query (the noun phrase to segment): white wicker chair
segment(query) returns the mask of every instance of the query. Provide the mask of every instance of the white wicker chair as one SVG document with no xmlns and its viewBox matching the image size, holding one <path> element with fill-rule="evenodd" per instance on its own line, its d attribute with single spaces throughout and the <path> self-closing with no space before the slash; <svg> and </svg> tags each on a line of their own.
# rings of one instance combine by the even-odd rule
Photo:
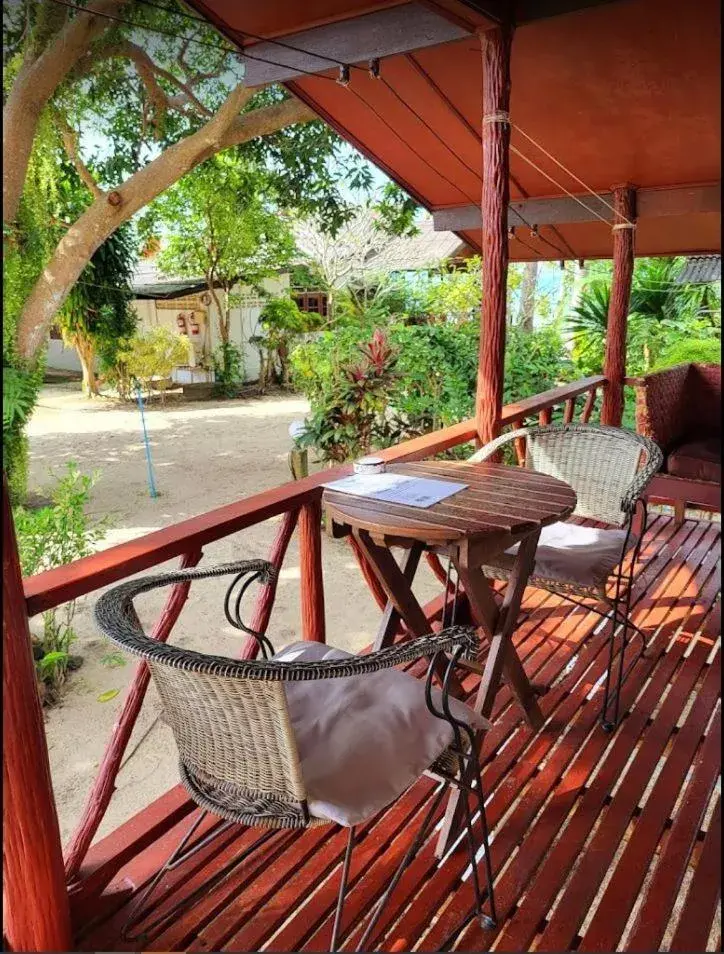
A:
<svg viewBox="0 0 724 954">
<path fill-rule="evenodd" d="M 124 583 L 103 594 L 96 604 L 95 616 L 100 629 L 123 649 L 146 660 L 160 696 L 165 720 L 171 727 L 178 748 L 181 781 L 202 811 L 171 856 L 134 902 L 123 930 L 126 940 L 143 939 L 179 912 L 181 902 L 154 919 L 146 903 L 166 872 L 177 867 L 220 833 L 221 828 L 187 848 L 203 817 L 209 812 L 225 820 L 222 829 L 237 824 L 300 829 L 337 822 L 349 829 L 332 938 L 332 951 L 337 949 L 356 826 L 387 806 L 423 774 L 433 774 L 441 783 L 418 833 L 368 921 L 358 949 L 363 949 L 390 895 L 427 834 L 444 795 L 451 785 L 464 790 L 465 823 L 479 917 L 489 926 L 494 924 L 495 912 L 487 827 L 474 732 L 490 725 L 461 702 L 449 698 L 447 683 L 461 655 L 476 648 L 477 639 L 472 628 L 454 627 L 358 657 L 317 643 L 300 643 L 275 654 L 267 637 L 249 630 L 240 619 L 241 598 L 254 580 L 268 581 L 275 571 L 272 565 L 258 560 L 166 573 Z M 133 598 L 153 588 L 232 573 L 236 576 L 226 595 L 225 612 L 229 623 L 258 639 L 262 659 L 239 660 L 204 654 L 155 641 L 145 634 L 133 606 Z M 470 795 L 474 796 L 482 833 L 490 917 L 483 914 L 483 897 L 478 876 Z M 426 685 L 391 667 L 424 657 L 431 658 Z M 338 733 L 355 698 L 364 699 L 364 720 L 352 724 L 340 750 Z M 414 707 L 398 725 L 400 737 L 383 736 L 386 713 L 394 723 L 394 711 L 402 704 Z M 432 668 L 450 652 L 442 691 L 432 688 Z M 379 754 L 392 752 L 392 782 L 380 776 Z M 319 726 L 327 706 L 338 713 L 320 744 Z M 355 760 L 367 753 L 367 767 L 355 781 Z M 364 806 L 354 805 L 360 788 L 367 794 Z M 132 936 L 128 931 L 143 920 L 142 933 Z M 311 704 L 311 739 L 305 721 Z M 384 680 L 377 693 L 371 680 Z"/>
<path fill-rule="evenodd" d="M 663 462 L 662 452 L 653 441 L 624 429 L 601 425 L 569 424 L 523 428 L 507 433 L 489 443 L 469 458 L 471 462 L 487 461 L 508 443 L 522 439 L 525 443 L 525 467 L 566 481 L 577 493 L 577 506 L 573 516 L 590 518 L 606 526 L 590 529 L 569 520 L 542 530 L 530 584 L 548 590 L 611 619 L 608 663 L 601 714 L 602 725 L 611 732 L 618 723 L 621 687 L 635 659 L 624 672 L 624 656 L 631 627 L 641 637 L 641 655 L 646 649 L 645 635 L 630 621 L 630 604 L 634 570 L 646 527 L 646 505 L 642 493 Z M 486 575 L 499 580 L 508 580 L 513 556 L 512 549 L 485 569 Z M 621 631 L 617 678 L 612 692 L 616 635 L 619 624 Z M 640 521 L 636 533 L 633 524 L 637 513 Z"/>
</svg>

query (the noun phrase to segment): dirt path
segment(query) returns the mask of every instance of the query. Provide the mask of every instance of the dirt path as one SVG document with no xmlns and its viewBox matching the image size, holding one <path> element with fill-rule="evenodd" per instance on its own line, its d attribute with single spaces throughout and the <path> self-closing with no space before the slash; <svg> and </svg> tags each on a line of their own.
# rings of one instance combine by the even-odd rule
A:
<svg viewBox="0 0 724 954">
<path fill-rule="evenodd" d="M 53 482 L 48 471 L 61 472 L 69 460 L 76 460 L 83 472 L 101 470 L 90 508 L 95 515 L 110 515 L 113 525 L 103 542 L 103 547 L 122 542 L 288 481 L 289 423 L 307 413 L 307 403 L 296 395 L 177 405 L 147 411 L 147 422 L 159 495 L 155 500 L 149 496 L 138 411 L 100 399 L 89 403 L 78 394 L 76 383 L 45 386 L 29 429 L 31 457 L 30 490 L 41 492 Z M 96 630 L 91 617 L 94 594 L 79 601 L 76 650 L 84 656 L 84 665 L 70 679 L 62 704 L 48 712 L 47 729 L 53 781 L 64 840 L 75 827 L 136 665 L 130 659 L 123 665 L 114 665 L 113 648 Z M 151 689 L 136 728 L 101 834 L 109 832 L 177 782 L 175 746 L 167 729 L 159 720 L 158 698 Z M 323 537 L 323 552 L 328 642 L 350 650 L 360 649 L 372 639 L 380 616 L 346 544 Z M 223 615 L 224 581 L 205 581 L 194 588 L 173 637 L 176 644 L 234 656 L 239 644 L 237 632 L 227 625 Z M 299 637 L 299 555 L 294 538 L 282 572 L 269 634 L 277 648 Z M 279 520 L 273 520 L 211 545 L 204 552 L 205 564 L 266 556 Z M 161 608 L 163 594 L 149 594 L 140 606 L 142 622 L 149 627 Z M 431 599 L 440 589 L 425 567 L 416 588 L 421 599 Z M 111 689 L 121 690 L 110 702 L 99 703 L 98 696 Z"/>
</svg>

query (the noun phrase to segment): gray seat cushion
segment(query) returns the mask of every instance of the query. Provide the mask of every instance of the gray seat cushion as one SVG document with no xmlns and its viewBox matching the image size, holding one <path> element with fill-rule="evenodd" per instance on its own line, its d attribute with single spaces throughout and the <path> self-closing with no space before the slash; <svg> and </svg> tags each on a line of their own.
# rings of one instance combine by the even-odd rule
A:
<svg viewBox="0 0 724 954">
<path fill-rule="evenodd" d="M 621 559 L 626 533 L 624 529 L 589 527 L 566 521 L 560 521 L 542 529 L 531 579 L 533 583 L 536 578 L 574 585 L 587 588 L 602 589 Z M 505 551 L 511 562 L 518 548 L 518 544 Z M 634 544 L 633 534 L 629 540 L 629 546 Z"/>
<path fill-rule="evenodd" d="M 308 807 L 312 815 L 349 826 L 365 821 L 393 802 L 423 774 L 453 742 L 453 733 L 449 724 L 431 714 L 427 708 L 423 682 L 395 668 L 375 673 L 349 677 L 285 683 L 285 691 L 308 797 Z M 274 660 L 307 661 L 348 658 L 351 654 L 320 643 L 299 642 L 286 647 L 274 656 Z M 453 715 L 475 727 L 483 728 L 488 724 L 465 704 L 451 699 Z"/>
</svg>

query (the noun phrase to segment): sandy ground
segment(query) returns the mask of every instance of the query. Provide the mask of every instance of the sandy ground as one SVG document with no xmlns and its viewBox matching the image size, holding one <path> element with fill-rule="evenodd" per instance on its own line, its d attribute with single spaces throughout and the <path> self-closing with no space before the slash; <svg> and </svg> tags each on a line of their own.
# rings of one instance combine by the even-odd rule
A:
<svg viewBox="0 0 724 954">
<path fill-rule="evenodd" d="M 30 489 L 39 493 L 53 484 L 52 473 L 59 474 L 70 460 L 77 461 L 82 472 L 100 471 L 89 510 L 96 516 L 109 515 L 112 525 L 101 546 L 112 546 L 288 481 L 289 423 L 307 413 L 306 401 L 294 395 L 183 404 L 173 402 L 146 412 L 159 497 L 150 499 L 138 410 L 103 399 L 85 401 L 74 384 L 46 385 L 29 429 L 31 457 Z M 79 600 L 75 626 L 79 638 L 73 649 L 85 658 L 82 668 L 70 676 L 62 702 L 47 713 L 47 731 L 54 788 L 64 841 L 75 827 L 136 666 L 131 659 L 117 666 L 113 646 L 97 632 L 91 616 L 96 593 Z M 99 833 L 108 833 L 177 782 L 176 752 L 169 730 L 160 722 L 158 697 L 151 686 L 117 781 L 117 789 Z M 372 640 L 380 615 L 346 543 L 323 536 L 323 556 L 328 642 L 355 651 Z M 205 581 L 194 587 L 172 638 L 178 645 L 234 656 L 239 646 L 239 634 L 225 622 L 222 601 L 228 581 Z M 299 638 L 299 560 L 297 544 L 293 538 L 282 573 L 268 635 L 277 648 Z M 266 557 L 278 523 L 277 518 L 206 547 L 203 561 L 210 565 L 234 559 Z M 139 604 L 141 619 L 149 629 L 163 604 L 164 591 L 146 596 Z M 431 599 L 440 589 L 425 565 L 415 586 L 421 600 Z M 99 702 L 99 696 L 113 689 L 121 690 L 111 701 Z"/>
</svg>

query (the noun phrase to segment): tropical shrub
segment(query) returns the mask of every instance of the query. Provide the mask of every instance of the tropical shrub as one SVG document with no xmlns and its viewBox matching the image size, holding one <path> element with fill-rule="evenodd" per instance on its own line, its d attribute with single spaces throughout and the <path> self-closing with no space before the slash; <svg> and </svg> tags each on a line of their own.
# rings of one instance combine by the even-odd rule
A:
<svg viewBox="0 0 724 954">
<path fill-rule="evenodd" d="M 190 341 L 186 335 L 180 335 L 165 327 L 161 326 L 139 335 L 133 336 L 119 352 L 117 359 L 118 379 L 122 379 L 122 387 L 127 393 L 134 381 L 138 382 L 143 390 L 150 394 L 155 382 L 168 378 L 175 367 L 187 364 L 190 359 Z"/>
<path fill-rule="evenodd" d="M 368 337 L 366 329 L 350 327 L 323 333 L 314 340 L 298 346 L 292 353 L 293 382 L 309 399 L 312 409 L 308 439 L 326 460 L 342 460 L 358 451 L 352 428 L 357 427 L 367 436 L 360 443 L 380 447 L 460 421 L 473 415 L 477 375 L 479 331 L 477 320 L 419 325 L 391 324 L 383 335 L 395 357 L 394 373 L 369 375 L 369 382 L 355 380 L 351 391 L 350 376 L 360 371 L 359 354 Z M 567 379 L 571 373 L 558 332 L 552 327 L 529 333 L 517 328 L 508 329 L 504 399 L 507 402 L 546 390 Z M 369 413 L 374 420 L 351 419 L 344 410 L 352 399 L 362 401 L 361 412 Z M 372 395 L 363 389 L 368 382 Z"/>
<path fill-rule="evenodd" d="M 52 505 L 35 511 L 18 505 L 13 512 L 23 576 L 28 576 L 63 565 L 90 554 L 107 529 L 107 521 L 92 521 L 86 516 L 85 509 L 90 499 L 91 490 L 99 474 L 81 475 L 76 463 L 70 462 L 65 475 L 58 481 L 51 494 Z M 49 703 L 55 701 L 68 671 L 79 664 L 79 659 L 70 654 L 71 645 L 76 637 L 73 624 L 76 608 L 75 600 L 43 613 L 43 634 L 33 639 L 33 652 L 39 685 L 44 702 Z"/>
<path fill-rule="evenodd" d="M 244 354 L 233 342 L 222 342 L 216 350 L 212 357 L 215 379 L 221 393 L 228 397 L 234 397 L 245 378 Z"/>
<path fill-rule="evenodd" d="M 259 321 L 261 334 L 255 336 L 253 342 L 259 350 L 261 362 L 260 373 L 260 386 L 263 392 L 270 383 L 276 383 L 288 388 L 290 381 L 290 351 L 298 337 L 319 327 L 325 321 L 320 314 L 302 312 L 295 301 L 289 295 L 280 295 L 269 299 L 262 310 Z"/>
<path fill-rule="evenodd" d="M 390 345 L 384 332 L 378 329 L 369 342 L 356 345 L 357 361 L 344 366 L 328 388 L 313 405 L 304 434 L 296 441 L 300 447 L 314 446 L 324 461 L 339 463 L 368 452 L 372 447 L 391 443 L 390 437 L 395 433 L 395 425 L 388 415 L 388 396 L 396 375 L 397 353 Z"/>
<path fill-rule="evenodd" d="M 646 373 L 659 364 L 661 356 L 670 348 L 685 340 L 720 340 L 721 313 L 720 298 L 713 285 L 677 281 L 683 264 L 681 258 L 638 259 L 634 270 L 628 322 L 626 367 L 629 374 L 636 375 Z M 603 367 L 608 309 L 610 297 L 610 275 L 596 271 L 581 295 L 568 320 L 568 327 L 573 339 L 572 356 L 579 376 L 601 373 Z"/>
<path fill-rule="evenodd" d="M 654 369 L 658 370 L 684 363 L 704 363 L 721 364 L 721 343 L 718 339 L 709 338 L 701 340 L 691 340 L 687 339 L 676 342 L 662 352 Z"/>
</svg>

